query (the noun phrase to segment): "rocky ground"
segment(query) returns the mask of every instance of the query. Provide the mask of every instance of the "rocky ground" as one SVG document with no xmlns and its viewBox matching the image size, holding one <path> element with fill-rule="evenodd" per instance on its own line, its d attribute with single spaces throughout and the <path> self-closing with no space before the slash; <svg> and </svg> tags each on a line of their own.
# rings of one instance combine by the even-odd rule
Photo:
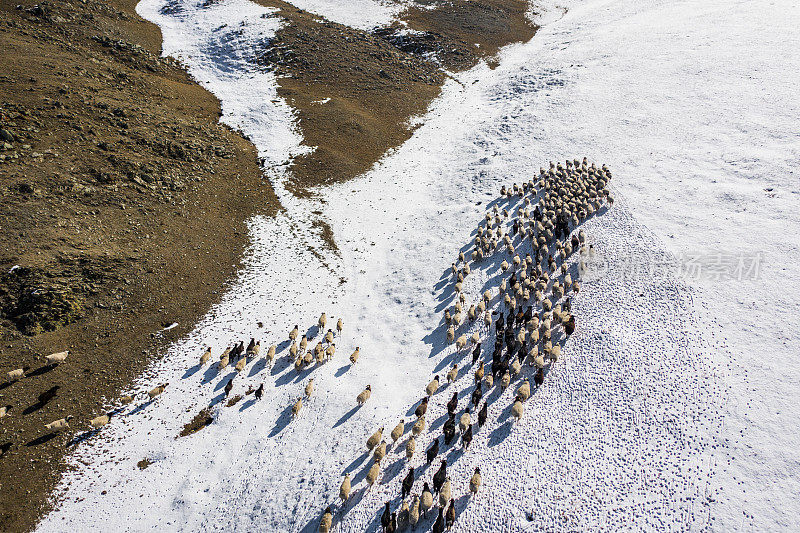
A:
<svg viewBox="0 0 800 533">
<path fill-rule="evenodd" d="M 67 435 L 50 435 L 43 424 L 71 414 L 73 428 L 85 429 L 87 420 L 107 410 L 164 345 L 185 334 L 217 298 L 235 271 L 248 239 L 244 222 L 256 212 L 270 214 L 279 207 L 269 184 L 262 180 L 254 148 L 248 141 L 218 123 L 219 105 L 215 98 L 191 81 L 177 63 L 159 57 L 161 33 L 135 13 L 136 0 L 18 2 L 0 0 L 0 242 L 0 372 L 27 366 L 25 379 L 0 386 L 0 405 L 11 405 L 11 413 L 0 421 L 0 531 L 29 531 L 49 505 L 47 499 L 63 468 L 62 459 L 72 446 Z M 366 170 L 389 149 L 403 143 L 414 131 L 409 120 L 426 110 L 450 70 L 466 69 L 511 41 L 528 39 L 536 29 L 525 20 L 526 1 L 457 1 L 431 9 L 411 6 L 400 16 L 407 33 L 400 23 L 371 31 L 356 30 L 324 20 L 277 0 L 260 0 L 289 21 L 268 49 L 256 51 L 264 68 L 279 71 L 281 95 L 295 108 L 305 143 L 318 149 L 293 161 L 293 192 L 306 195 L 315 185 L 345 180 Z M 44 354 L 70 349 L 68 362 L 54 369 L 43 365 Z M 39 402 L 39 395 L 58 386 L 54 398 Z"/>
</svg>

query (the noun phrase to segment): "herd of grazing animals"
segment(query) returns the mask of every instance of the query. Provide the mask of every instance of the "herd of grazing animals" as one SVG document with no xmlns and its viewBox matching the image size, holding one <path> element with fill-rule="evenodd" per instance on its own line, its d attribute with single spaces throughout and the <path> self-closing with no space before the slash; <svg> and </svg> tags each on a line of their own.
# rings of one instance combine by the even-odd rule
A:
<svg viewBox="0 0 800 533">
<path fill-rule="evenodd" d="M 580 293 L 579 278 L 595 251 L 578 225 L 601 209 L 602 203 L 614 204 L 607 187 L 611 174 L 604 164 L 601 169 L 583 159 L 544 167 L 536 180 L 501 188 L 501 197 L 476 230 L 471 253 L 462 253 L 451 267 L 456 303 L 443 312 L 447 344 L 455 344 L 454 358 L 470 347 L 473 380 L 472 391 L 459 417 L 459 394 L 456 390 L 447 404 L 448 421 L 443 424 L 443 447 L 436 436 L 425 452 L 428 465 L 456 438 L 456 419 L 463 449 L 467 449 L 475 433 L 486 423 L 488 399 L 482 397 L 496 386 L 504 392 L 515 379 L 521 379 L 509 411 L 515 422 L 524 417 L 524 405 L 533 393 L 525 367 L 531 367 L 535 386 L 541 386 L 547 369 L 560 358 L 560 346 L 554 333 L 563 332 L 563 339 L 574 333 L 576 326 L 569 296 Z M 451 481 L 446 475 L 447 463 L 444 459 L 432 479 L 433 492 L 426 480 L 420 495 L 412 493 L 415 474 L 413 466 L 404 477 L 399 511 L 392 512 L 388 501 L 380 519 L 385 531 L 398 531 L 414 525 L 434 507 L 434 494 L 438 495 L 439 508 L 433 531 L 449 530 L 456 518 Z M 437 374 L 425 388 L 425 395 L 415 410 L 416 420 L 410 424 L 401 419 L 391 433 L 392 447 L 383 438 L 383 426 L 366 440 L 374 461 L 365 478 L 369 487 L 378 481 L 382 461 L 390 449 L 402 447 L 409 462 L 416 457 L 416 444 L 426 430 L 426 413 L 430 401 L 442 387 Z M 336 341 L 345 326 L 339 317 L 334 330 L 325 330 L 329 318 L 323 312 L 317 322 L 317 334 L 323 338 L 313 346 L 296 324 L 289 334 L 288 360 L 298 372 L 329 361 L 336 355 Z M 225 397 L 231 392 L 235 377 L 261 355 L 261 342 L 252 339 L 246 347 L 243 341 L 224 348 L 216 365 L 220 373 L 231 364 L 236 372 L 225 385 Z M 468 309 L 464 283 L 476 266 L 493 257 L 499 260 L 500 280 L 495 290 L 486 289 Z M 315 389 L 311 378 L 291 408 L 292 417 L 298 416 Z M 455 361 L 446 375 L 447 388 L 459 383 L 459 364 Z M 339 495 L 345 505 L 352 491 L 350 473 L 346 473 Z M 319 531 L 330 531 L 334 512 L 327 506 L 320 522 Z M 477 467 L 468 483 L 470 493 L 476 495 L 483 481 Z M 68 429 L 71 415 L 45 425 L 52 432 Z M 96 429 L 108 423 L 114 412 L 89 419 L 89 425 Z M 65 351 L 46 356 L 49 365 L 65 363 L 69 352 Z M 273 343 L 263 355 L 268 368 L 275 363 L 277 348 Z M 371 385 L 367 385 L 355 398 L 359 406 L 371 399 Z M 578 272 L 570 274 L 566 260 L 576 253 L 580 254 Z M 164 392 L 169 383 L 162 383 L 146 393 L 151 402 Z M 27 367 L 7 372 L 10 384 L 26 376 Z M 211 346 L 200 355 L 200 368 L 213 361 Z M 358 346 L 349 357 L 352 366 L 359 361 L 360 350 Z M 257 389 L 250 389 L 259 400 L 265 391 L 263 382 Z M 491 352 L 481 347 L 489 341 L 494 332 L 494 347 Z M 480 326 L 470 335 L 459 332 L 473 324 Z M 411 433 L 403 446 L 400 441 L 410 425 Z M 6 416 L 13 406 L 2 406 L 0 417 Z M 120 398 L 123 405 L 134 401 L 131 395 Z M 492 302 L 498 302 L 496 311 L 491 311 Z M 472 412 L 477 412 L 477 421 L 473 423 Z M 522 248 L 531 249 L 523 258 Z"/>
<path fill-rule="evenodd" d="M 471 391 L 459 417 L 459 392 L 455 390 L 446 405 L 448 419 L 442 427 L 443 440 L 435 436 L 425 452 L 425 462 L 430 465 L 454 441 L 457 429 L 464 451 L 468 448 L 475 434 L 487 421 L 489 400 L 484 398 L 496 385 L 502 393 L 519 379 L 509 413 L 515 423 L 524 418 L 524 405 L 534 393 L 527 367 L 537 388 L 543 384 L 545 374 L 561 355 L 558 337 L 563 341 L 576 330 L 576 318 L 571 313 L 570 297 L 580 292 L 579 278 L 595 251 L 578 225 L 601 209 L 603 203 L 614 204 L 607 187 L 611 174 L 604 164 L 600 169 L 583 158 L 541 169 L 537 180 L 501 189 L 501 197 L 476 230 L 472 253 L 461 253 L 451 267 L 455 297 L 454 306 L 443 311 L 447 344 L 455 344 L 454 358 L 470 346 L 473 381 L 469 379 Z M 416 475 L 413 465 L 402 479 L 399 509 L 392 512 L 392 501 L 386 502 L 380 518 L 384 531 L 393 532 L 413 527 L 438 503 L 438 515 L 433 525 L 433 532 L 440 533 L 451 528 L 456 518 L 451 480 L 447 475 L 447 460 L 442 460 L 430 483 L 424 480 L 421 494 L 412 493 Z M 488 289 L 464 312 L 468 299 L 463 285 L 475 267 L 492 257 L 499 261 L 500 279 L 495 290 Z M 425 394 L 415 409 L 416 419 L 404 447 L 409 462 L 415 458 L 416 444 L 426 430 L 426 413 L 432 399 L 440 389 L 440 378 L 437 374 L 425 389 Z M 376 484 L 384 451 L 376 455 L 367 475 L 368 488 Z M 481 470 L 477 466 L 467 483 L 470 495 L 477 494 L 482 484 Z M 408 424 L 402 419 L 391 433 L 393 446 L 398 447 Z M 350 474 L 346 473 L 339 495 L 344 507 L 352 491 Z M 448 388 L 459 383 L 459 362 L 454 362 L 446 376 Z M 382 427 L 366 441 L 368 450 L 384 444 Z M 578 253 L 578 272 L 571 273 L 566 260 Z M 328 531 L 331 526 L 329 506 L 320 525 L 320 531 Z M 482 346 L 493 334 L 494 349 L 482 351 Z M 459 330 L 469 328 L 471 324 L 480 324 L 470 337 Z M 489 307 L 496 301 L 500 302 L 494 312 Z M 523 256 L 522 249 L 531 250 Z"/>
</svg>

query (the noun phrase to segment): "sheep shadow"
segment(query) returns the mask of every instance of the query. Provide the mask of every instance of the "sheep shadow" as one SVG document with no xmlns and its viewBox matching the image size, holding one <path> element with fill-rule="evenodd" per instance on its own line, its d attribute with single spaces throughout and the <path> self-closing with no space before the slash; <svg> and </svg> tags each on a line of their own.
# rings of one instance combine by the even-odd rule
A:
<svg viewBox="0 0 800 533">
<path fill-rule="evenodd" d="M 234 370 L 225 375 L 222 379 L 220 379 L 214 387 L 213 391 L 217 391 L 225 387 L 230 380 L 234 379 L 239 374 Z"/>
<path fill-rule="evenodd" d="M 218 363 L 214 361 L 205 372 L 201 381 L 201 384 L 205 384 L 210 382 L 219 374 Z"/>
<path fill-rule="evenodd" d="M 344 471 L 344 474 L 348 473 L 353 471 L 359 466 L 370 456 L 370 452 L 366 452 L 356 459 L 349 465 L 348 465 Z"/>
<path fill-rule="evenodd" d="M 340 426 L 345 423 L 357 412 L 358 412 L 361 407 L 360 405 L 356 405 L 356 406 L 346 413 L 337 421 L 333 427 L 334 429 Z"/>
<path fill-rule="evenodd" d="M 367 460 L 365 465 L 354 475 L 351 481 L 352 485 L 356 485 L 362 481 L 365 480 L 368 473 L 372 466 L 373 462 L 369 460 Z M 367 454 L 368 456 L 371 454 Z"/>
<path fill-rule="evenodd" d="M 490 433 L 487 445 L 490 448 L 498 445 L 510 435 L 513 425 L 510 420 L 507 420 L 504 423 L 496 428 Z M 506 420 L 508 415 L 505 416 Z"/>
<path fill-rule="evenodd" d="M 128 416 L 137 414 L 138 413 L 142 411 L 152 404 L 155 400 L 155 398 L 151 399 L 149 399 L 143 403 L 138 405 L 132 410 L 128 413 Z"/>
<path fill-rule="evenodd" d="M 267 363 L 265 358 L 259 358 L 252 366 L 249 372 L 247 377 L 252 377 L 258 374 L 263 371 L 267 367 Z"/>
<path fill-rule="evenodd" d="M 336 377 L 340 377 L 346 373 L 348 369 L 352 367 L 352 365 L 344 365 L 338 369 L 337 370 L 334 375 Z"/>
<path fill-rule="evenodd" d="M 40 445 L 46 443 L 58 436 L 58 432 L 52 432 L 47 434 L 40 436 L 26 443 L 26 447 L 31 447 Z"/>
<path fill-rule="evenodd" d="M 49 364 L 38 368 L 31 372 L 25 375 L 28 377 L 34 377 L 42 375 L 48 373 L 54 369 L 59 365 L 55 364 Z"/>
<path fill-rule="evenodd" d="M 27 415 L 35 412 L 43 408 L 48 402 L 44 402 L 38 401 L 37 402 L 25 408 L 22 413 L 23 415 Z"/>
<path fill-rule="evenodd" d="M 198 372 L 202 367 L 202 363 L 197 363 L 196 365 L 186 370 L 184 373 L 181 377 L 181 379 L 186 379 L 192 376 Z"/>
<path fill-rule="evenodd" d="M 289 405 L 283 410 L 276 421 L 275 425 L 272 429 L 268 435 L 269 438 L 274 437 L 277 435 L 291 423 L 292 419 L 292 405 Z"/>
<path fill-rule="evenodd" d="M 399 474 L 403 471 L 403 466 L 406 461 L 404 457 L 398 457 L 394 462 L 387 466 L 384 472 L 381 482 L 383 484 L 390 482 Z"/>
<path fill-rule="evenodd" d="M 257 402 L 257 398 L 250 398 L 242 404 L 239 408 L 239 412 L 242 412 L 247 409 L 253 405 Z"/>
<path fill-rule="evenodd" d="M 429 431 L 429 432 L 433 432 L 444 425 L 443 424 L 447 421 L 448 417 L 448 416 L 445 412 L 445 414 L 436 419 L 430 426 Z"/>
<path fill-rule="evenodd" d="M 66 445 L 66 447 L 70 447 L 75 446 L 87 440 L 95 435 L 99 433 L 101 428 L 93 428 L 95 429 L 88 430 L 73 437 Z"/>
</svg>

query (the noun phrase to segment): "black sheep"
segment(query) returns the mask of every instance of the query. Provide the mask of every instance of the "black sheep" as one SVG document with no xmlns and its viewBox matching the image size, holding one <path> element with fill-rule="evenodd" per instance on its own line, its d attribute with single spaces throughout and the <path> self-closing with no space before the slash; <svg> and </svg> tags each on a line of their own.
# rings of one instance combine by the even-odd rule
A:
<svg viewBox="0 0 800 533">
<path fill-rule="evenodd" d="M 390 502 L 386 502 L 384 511 L 381 517 L 381 524 L 384 532 L 387 530 L 391 523 L 391 519 Z"/>
<path fill-rule="evenodd" d="M 255 396 L 257 400 L 260 400 L 263 396 L 264 388 L 264 384 L 262 383 L 255 392 Z"/>
<path fill-rule="evenodd" d="M 433 478 L 434 491 L 438 494 L 446 479 L 447 460 L 442 460 L 441 466 L 434 475 Z"/>
<path fill-rule="evenodd" d="M 450 499 L 449 505 L 445 514 L 446 514 L 445 521 L 446 519 L 446 527 L 448 531 L 451 529 L 454 524 L 456 516 L 455 510 L 454 499 Z"/>
<path fill-rule="evenodd" d="M 462 439 L 464 447 L 464 448 L 468 448 L 468 447 L 472 440 L 473 434 L 473 425 L 470 425 L 464 433 L 463 432 Z"/>
<path fill-rule="evenodd" d="M 482 407 L 478 413 L 478 422 L 479 428 L 483 426 L 485 424 L 487 417 L 487 410 L 488 412 L 487 406 L 487 402 L 484 402 Z"/>
<path fill-rule="evenodd" d="M 472 403 L 476 408 L 480 402 L 482 398 L 482 391 L 481 384 L 477 383 L 476 387 L 473 393 L 472 394 Z"/>
<path fill-rule="evenodd" d="M 413 487 L 414 479 L 414 469 L 415 468 L 411 467 L 407 475 L 403 480 L 401 490 L 401 496 L 403 500 L 410 494 Z"/>
<path fill-rule="evenodd" d="M 391 521 L 388 528 L 386 529 L 387 533 L 395 533 L 397 530 L 397 521 L 396 514 L 394 511 L 391 516 Z"/>
<path fill-rule="evenodd" d="M 482 343 L 478 342 L 472 353 L 472 364 L 474 365 L 477 361 L 480 356 L 481 352 L 481 344 Z"/>
<path fill-rule="evenodd" d="M 569 336 L 573 334 L 575 330 L 576 326 L 575 319 L 574 315 L 571 315 L 566 324 L 564 324 L 564 330 L 566 335 Z"/>
<path fill-rule="evenodd" d="M 447 404 L 447 408 L 448 414 L 452 415 L 457 410 L 458 404 L 458 391 L 454 392 L 452 397 L 451 400 L 449 400 Z"/>
<path fill-rule="evenodd" d="M 445 445 L 449 445 L 455 435 L 455 414 L 451 413 L 448 418 L 443 427 L 444 441 Z"/>
<path fill-rule="evenodd" d="M 443 515 L 443 511 L 440 506 L 438 516 L 435 522 L 433 529 L 433 533 L 444 533 L 445 529 L 445 523 Z"/>
<path fill-rule="evenodd" d="M 233 388 L 233 378 L 231 378 L 224 387 L 225 397 L 227 397 Z"/>
<path fill-rule="evenodd" d="M 541 385 L 542 385 L 544 377 L 543 370 L 539 369 L 536 373 L 534 377 L 534 381 L 537 387 Z"/>
<path fill-rule="evenodd" d="M 439 452 L 439 443 L 438 439 L 434 439 L 433 443 L 426 452 L 427 461 L 428 465 L 432 463 L 433 459 L 435 459 Z"/>
</svg>

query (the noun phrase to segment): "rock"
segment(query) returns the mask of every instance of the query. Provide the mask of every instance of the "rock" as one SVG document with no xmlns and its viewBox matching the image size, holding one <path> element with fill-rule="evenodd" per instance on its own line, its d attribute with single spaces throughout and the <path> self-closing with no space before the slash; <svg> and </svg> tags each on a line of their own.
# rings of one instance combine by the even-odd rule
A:
<svg viewBox="0 0 800 533">
<path fill-rule="evenodd" d="M 5 129 L 0 129 L 0 139 L 9 143 L 11 143 L 14 141 L 14 137 L 12 133 L 9 131 Z"/>
</svg>

